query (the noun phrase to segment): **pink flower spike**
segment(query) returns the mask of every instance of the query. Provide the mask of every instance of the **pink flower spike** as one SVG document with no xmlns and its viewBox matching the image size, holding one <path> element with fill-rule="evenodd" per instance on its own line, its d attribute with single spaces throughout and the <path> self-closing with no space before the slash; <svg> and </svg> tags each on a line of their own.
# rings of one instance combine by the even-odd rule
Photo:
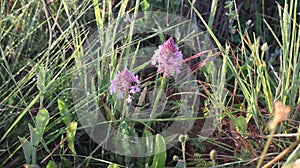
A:
<svg viewBox="0 0 300 168">
<path fill-rule="evenodd" d="M 164 72 L 164 76 L 168 78 L 171 75 L 175 73 L 176 74 L 177 74 L 181 73 L 180 68 L 182 67 L 183 57 L 182 53 L 179 50 L 178 46 L 176 46 L 175 41 L 174 43 L 173 37 L 170 37 L 165 43 L 159 46 L 157 50 L 155 50 L 155 52 L 153 56 L 151 61 L 152 65 L 156 65 L 158 69 L 158 73 Z"/>
<path fill-rule="evenodd" d="M 126 101 L 127 103 L 131 103 L 133 96 L 132 98 L 132 94 L 135 94 L 141 91 L 139 87 L 140 87 L 140 82 L 137 75 L 135 75 L 126 68 L 123 72 L 118 72 L 113 80 L 109 81 L 111 82 L 110 88 L 109 86 L 111 96 L 113 93 L 117 93 L 117 97 L 123 100 L 124 96 L 126 97 Z"/>
</svg>

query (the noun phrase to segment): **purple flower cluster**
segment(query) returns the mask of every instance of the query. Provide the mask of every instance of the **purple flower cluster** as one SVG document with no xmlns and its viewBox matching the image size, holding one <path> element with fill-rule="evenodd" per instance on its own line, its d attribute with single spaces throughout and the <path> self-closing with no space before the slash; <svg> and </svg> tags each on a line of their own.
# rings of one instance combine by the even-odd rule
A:
<svg viewBox="0 0 300 168">
<path fill-rule="evenodd" d="M 118 98 L 122 99 L 127 95 L 126 101 L 127 103 L 131 103 L 133 96 L 132 98 L 132 94 L 135 94 L 141 91 L 140 88 L 140 82 L 137 75 L 135 75 L 126 68 L 123 72 L 118 72 L 114 79 L 110 81 L 111 83 L 110 88 L 109 86 L 111 96 L 112 94 L 117 92 L 117 94 Z"/>
<path fill-rule="evenodd" d="M 182 65 L 183 60 L 182 57 L 183 57 L 181 52 L 174 42 L 173 38 L 171 36 L 165 43 L 159 46 L 159 47 L 155 52 L 152 58 L 152 65 L 156 65 L 158 68 L 158 73 L 164 72 L 164 76 L 167 77 L 174 73 L 178 74 L 181 73 L 180 69 Z M 132 99 L 132 94 L 135 94 L 141 91 L 140 88 L 140 82 L 137 75 L 135 75 L 126 68 L 123 72 L 118 72 L 114 79 L 110 81 L 111 83 L 110 87 L 109 87 L 111 95 L 115 93 L 117 93 L 118 98 L 122 99 L 126 96 L 126 101 L 127 103 L 131 103 Z"/>
<path fill-rule="evenodd" d="M 168 77 L 175 72 L 177 74 L 181 73 L 180 69 L 182 65 L 183 60 L 181 51 L 179 51 L 179 49 L 174 42 L 173 38 L 171 36 L 164 44 L 160 45 L 158 49 L 155 52 L 152 58 L 152 65 L 157 65 L 158 69 L 158 73 L 164 72 L 164 76 L 167 77 Z"/>
</svg>

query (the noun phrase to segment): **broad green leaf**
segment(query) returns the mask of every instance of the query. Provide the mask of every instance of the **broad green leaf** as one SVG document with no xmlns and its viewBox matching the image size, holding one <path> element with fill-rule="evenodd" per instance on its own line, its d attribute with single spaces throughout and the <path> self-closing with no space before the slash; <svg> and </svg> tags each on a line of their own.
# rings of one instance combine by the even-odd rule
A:
<svg viewBox="0 0 300 168">
<path fill-rule="evenodd" d="M 63 166 L 62 167 L 70 168 L 74 167 L 72 165 L 72 162 L 66 158 L 64 157 L 62 158 L 63 162 Z"/>
<path fill-rule="evenodd" d="M 143 0 L 141 3 L 142 12 L 143 11 L 148 11 L 148 10 L 150 6 L 150 5 L 147 0 Z"/>
<path fill-rule="evenodd" d="M 77 127 L 77 122 L 71 122 L 67 131 L 67 136 L 68 146 L 73 154 L 76 154 L 76 151 L 74 145 L 75 136 Z"/>
<path fill-rule="evenodd" d="M 31 146 L 30 142 L 26 140 L 26 139 L 22 137 L 18 137 L 21 144 L 23 143 L 22 147 L 25 157 L 26 163 L 30 163 L 31 159 L 32 146 Z"/>
<path fill-rule="evenodd" d="M 58 99 L 58 106 L 60 113 L 60 114 L 63 118 L 63 120 L 66 126 L 70 126 L 69 125 L 71 121 L 71 113 L 68 112 L 68 109 L 65 103 L 60 99 Z"/>
<path fill-rule="evenodd" d="M 38 134 L 37 133 L 37 129 L 32 127 L 32 126 L 29 122 L 28 124 L 30 132 L 30 143 L 32 147 L 34 147 L 38 146 L 39 140 Z"/>
<path fill-rule="evenodd" d="M 165 167 L 166 157 L 166 146 L 165 141 L 163 137 L 161 135 L 157 134 L 156 137 L 155 152 L 156 154 L 153 159 L 152 166 L 150 167 L 155 168 Z"/>
<path fill-rule="evenodd" d="M 247 131 L 247 123 L 246 119 L 242 116 L 240 116 L 234 120 L 234 122 L 236 126 L 237 131 L 240 133 L 246 133 Z"/>
<path fill-rule="evenodd" d="M 40 90 L 38 91 L 42 91 L 45 87 L 45 79 L 46 75 L 43 63 L 39 68 L 39 72 L 37 78 L 37 88 Z"/>
<path fill-rule="evenodd" d="M 144 134 L 143 137 L 145 137 L 146 145 L 147 153 L 151 153 L 151 155 L 154 151 L 154 148 L 153 143 L 154 145 L 153 140 L 153 136 L 150 130 L 146 129 L 143 134 Z M 147 161 L 150 159 L 148 156 Z"/>
<path fill-rule="evenodd" d="M 118 165 L 114 163 L 115 164 L 111 164 L 106 168 L 119 168 L 119 166 Z"/>
<path fill-rule="evenodd" d="M 48 112 L 45 108 L 41 110 L 40 110 L 37 115 L 36 118 L 36 128 L 39 140 L 40 141 L 41 141 L 43 134 L 47 124 L 48 124 L 49 120 L 49 116 Z"/>
<path fill-rule="evenodd" d="M 124 134 L 120 135 L 122 136 L 122 143 L 121 144 L 123 148 L 125 156 L 126 155 L 131 155 L 132 153 L 131 149 L 130 148 L 130 136 L 129 138 L 128 134 Z"/>
<path fill-rule="evenodd" d="M 57 166 L 55 162 L 51 160 L 50 160 L 47 165 L 46 168 L 56 168 Z"/>
</svg>

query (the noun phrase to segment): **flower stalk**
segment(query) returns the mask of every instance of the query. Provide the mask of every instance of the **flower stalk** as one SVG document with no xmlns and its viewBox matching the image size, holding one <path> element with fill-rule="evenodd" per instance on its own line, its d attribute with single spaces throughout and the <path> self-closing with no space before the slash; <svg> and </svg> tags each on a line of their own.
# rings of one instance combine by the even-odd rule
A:
<svg viewBox="0 0 300 168">
<path fill-rule="evenodd" d="M 161 96 L 164 91 L 164 89 L 166 81 L 166 77 L 164 76 L 163 75 L 162 79 L 158 93 L 155 99 L 155 102 L 154 102 L 152 110 L 150 115 L 150 119 L 155 119 L 158 105 L 159 101 L 159 100 Z"/>
<path fill-rule="evenodd" d="M 280 123 L 287 119 L 291 109 L 290 106 L 287 106 L 283 105 L 281 101 L 276 101 L 274 107 L 275 108 L 274 117 L 269 126 L 269 127 L 271 131 L 270 136 L 269 136 L 266 144 L 260 158 L 258 163 L 257 168 L 261 168 L 263 163 L 263 160 L 266 154 L 271 143 L 278 125 Z"/>
<path fill-rule="evenodd" d="M 172 75 L 181 73 L 180 67 L 181 68 L 182 67 L 183 57 L 182 59 L 183 56 L 177 45 L 175 43 L 172 36 L 165 43 L 159 46 L 157 50 L 155 50 L 155 52 L 152 58 L 152 65 L 156 65 L 157 69 L 158 68 L 157 72 L 159 73 L 163 73 L 163 75 L 158 93 L 155 99 L 152 110 L 150 115 L 150 119 L 154 119 L 156 116 L 157 109 L 160 98 L 161 97 L 165 87 L 166 79 L 170 77 Z"/>
</svg>

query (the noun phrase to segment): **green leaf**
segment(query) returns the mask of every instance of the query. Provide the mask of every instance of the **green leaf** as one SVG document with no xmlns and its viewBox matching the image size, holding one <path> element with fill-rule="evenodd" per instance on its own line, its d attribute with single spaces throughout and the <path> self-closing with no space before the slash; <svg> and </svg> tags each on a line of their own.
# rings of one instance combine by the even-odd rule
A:
<svg viewBox="0 0 300 168">
<path fill-rule="evenodd" d="M 75 136 L 77 127 L 77 122 L 71 122 L 67 131 L 67 136 L 68 146 L 73 154 L 76 154 L 76 151 L 74 145 Z"/>
<path fill-rule="evenodd" d="M 163 137 L 161 135 L 157 134 L 156 137 L 155 151 L 156 155 L 154 156 L 152 166 L 150 167 L 155 168 L 165 167 L 166 157 L 166 146 L 165 141 Z"/>
<path fill-rule="evenodd" d="M 147 0 L 143 0 L 141 3 L 142 12 L 143 11 L 147 11 L 149 9 L 150 5 Z"/>
<path fill-rule="evenodd" d="M 147 153 L 151 153 L 152 154 L 154 152 L 153 143 L 154 145 L 153 140 L 153 136 L 150 130 L 146 129 L 143 134 L 144 134 L 143 137 L 145 137 Z M 150 157 L 147 157 L 147 161 L 149 161 Z"/>
<path fill-rule="evenodd" d="M 57 166 L 55 162 L 51 160 L 52 161 L 49 161 L 46 167 L 47 168 L 56 168 Z"/>
<path fill-rule="evenodd" d="M 119 168 L 119 166 L 118 165 L 114 163 L 115 164 L 111 164 L 106 168 Z"/>
<path fill-rule="evenodd" d="M 240 116 L 234 120 L 234 122 L 236 126 L 237 131 L 240 133 L 246 133 L 247 131 L 247 122 L 245 118 L 246 117 Z"/>
<path fill-rule="evenodd" d="M 72 167 L 72 162 L 66 158 L 64 157 L 62 158 L 63 162 L 63 166 L 62 167 L 68 168 L 72 168 L 73 166 Z"/>
<path fill-rule="evenodd" d="M 27 163 L 29 164 L 31 160 L 31 157 L 32 147 L 29 141 L 28 142 L 25 138 L 21 137 L 18 137 L 21 144 L 23 144 L 22 147 L 25 157 L 26 163 Z"/>
<path fill-rule="evenodd" d="M 37 129 L 32 127 L 32 126 L 29 122 L 28 124 L 30 132 L 30 143 L 32 147 L 34 147 L 38 146 L 39 140 L 37 132 L 36 134 L 37 130 Z"/>
<path fill-rule="evenodd" d="M 42 91 L 45 87 L 45 79 L 46 75 L 43 63 L 39 68 L 39 72 L 37 78 L 37 88 L 40 90 L 38 91 Z"/>
<path fill-rule="evenodd" d="M 68 109 L 65 103 L 60 99 L 56 100 L 58 101 L 58 108 L 60 112 L 60 114 L 63 118 L 63 120 L 66 126 L 70 126 L 69 125 L 71 121 L 71 113 L 68 112 Z"/>
<path fill-rule="evenodd" d="M 36 132 L 38 136 L 39 139 L 37 140 L 41 141 L 42 139 L 43 134 L 47 124 L 48 124 L 49 120 L 49 116 L 48 112 L 45 108 L 41 110 L 40 110 L 37 115 L 36 118 L 36 128 L 37 132 Z"/>
</svg>

